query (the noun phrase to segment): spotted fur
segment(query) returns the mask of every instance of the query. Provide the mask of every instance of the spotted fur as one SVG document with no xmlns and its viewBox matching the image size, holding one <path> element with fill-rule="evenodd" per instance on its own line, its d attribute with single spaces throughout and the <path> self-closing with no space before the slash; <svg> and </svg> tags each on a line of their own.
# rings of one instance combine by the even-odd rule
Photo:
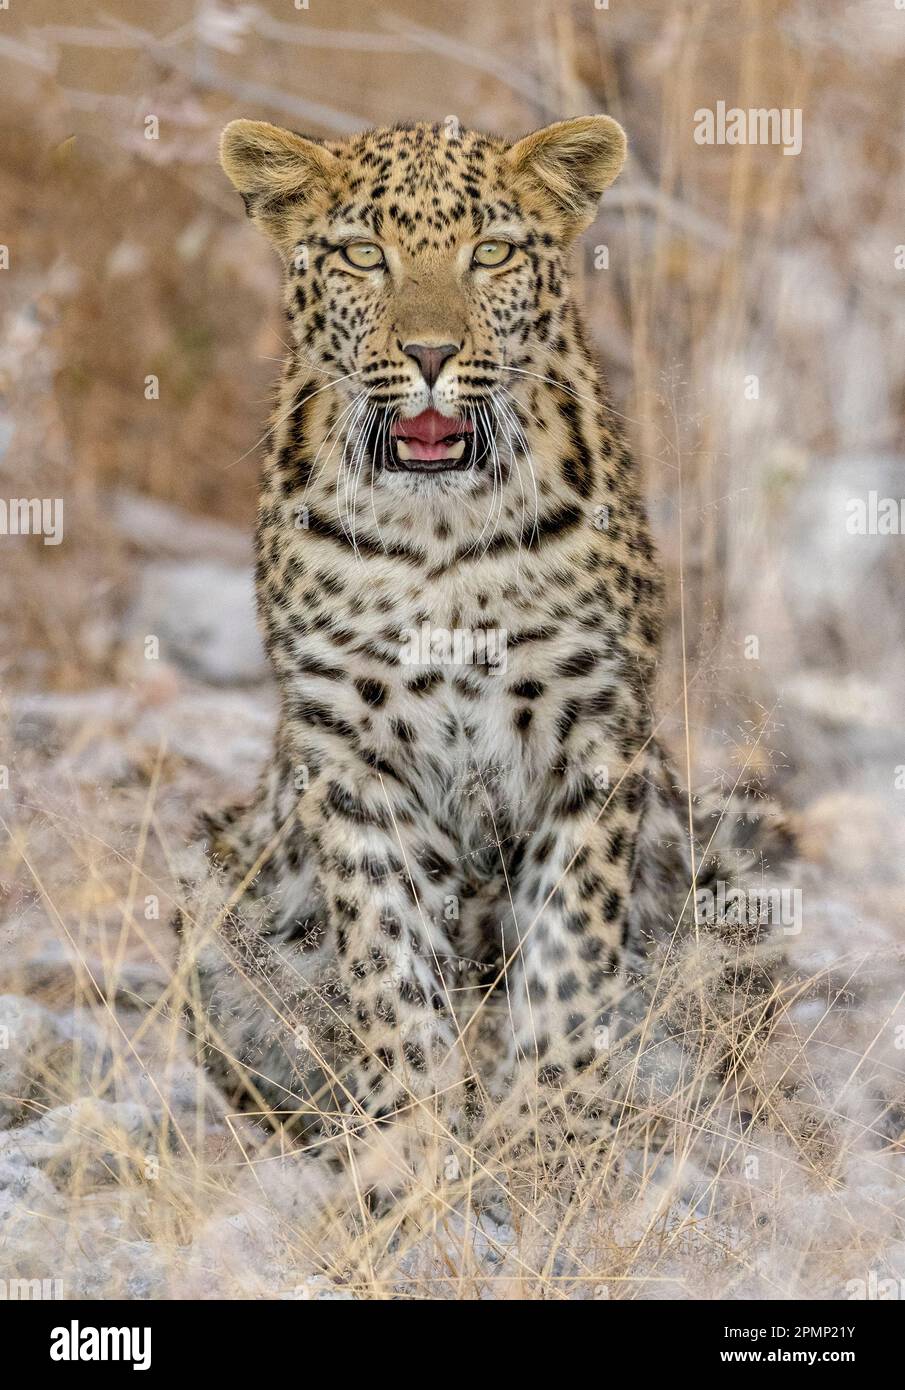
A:
<svg viewBox="0 0 905 1390">
<path fill-rule="evenodd" d="M 254 1102 L 330 1132 L 329 1116 L 381 1122 L 423 1111 L 440 1090 L 462 1113 L 510 1093 L 520 1077 L 565 1100 L 580 1076 L 599 1088 L 607 1074 L 600 1033 L 652 939 L 674 928 L 689 890 L 687 807 L 652 735 L 653 688 L 661 619 L 661 580 L 632 457 L 604 390 L 571 289 L 567 254 L 624 160 L 623 131 L 603 116 L 562 122 L 517 142 L 427 125 L 376 130 L 343 142 L 314 142 L 260 123 L 236 121 L 223 134 L 222 161 L 255 223 L 274 241 L 285 263 L 285 305 L 291 336 L 263 479 L 257 533 L 257 585 L 261 621 L 282 704 L 274 755 L 254 802 L 208 819 L 207 852 L 222 875 L 228 903 L 190 948 L 210 1054 Z M 428 408 L 479 422 L 486 452 L 463 471 L 426 475 L 387 470 L 380 451 L 392 421 Z M 425 623 L 433 633 L 505 633 L 505 661 L 406 660 Z M 455 346 L 432 389 L 405 346 L 411 342 Z M 474 267 L 472 249 L 486 237 L 514 243 L 513 257 L 497 270 Z M 374 272 L 349 265 L 340 248 L 351 240 L 379 244 L 386 264 Z M 600 1132 L 600 1111 L 583 1105 L 582 1120 Z"/>
</svg>

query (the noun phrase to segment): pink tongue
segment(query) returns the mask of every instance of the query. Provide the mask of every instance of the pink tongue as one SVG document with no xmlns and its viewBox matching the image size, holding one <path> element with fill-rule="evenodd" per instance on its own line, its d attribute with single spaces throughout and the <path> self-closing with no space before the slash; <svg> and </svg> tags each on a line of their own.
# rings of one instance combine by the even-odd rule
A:
<svg viewBox="0 0 905 1390">
<path fill-rule="evenodd" d="M 412 418 L 395 420 L 392 427 L 392 434 L 406 441 L 414 458 L 424 460 L 434 460 L 449 457 L 451 445 L 443 441 L 449 438 L 472 432 L 473 428 L 471 422 L 446 416 L 433 409 L 429 409 Z"/>
</svg>

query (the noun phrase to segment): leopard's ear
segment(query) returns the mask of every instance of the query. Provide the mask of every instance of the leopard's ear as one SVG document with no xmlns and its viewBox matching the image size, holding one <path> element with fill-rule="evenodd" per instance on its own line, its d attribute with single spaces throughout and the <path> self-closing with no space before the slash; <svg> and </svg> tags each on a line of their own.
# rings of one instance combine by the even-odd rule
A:
<svg viewBox="0 0 905 1390">
<path fill-rule="evenodd" d="M 600 196 L 619 174 L 625 161 L 627 146 L 625 132 L 616 121 L 604 114 L 560 121 L 526 136 L 507 151 L 506 158 L 516 174 L 518 182 L 544 200 L 560 220 L 564 236 L 574 236 L 594 221 Z"/>
<path fill-rule="evenodd" d="M 282 249 L 289 235 L 288 220 L 292 209 L 326 191 L 338 160 L 334 154 L 313 141 L 265 122 L 240 119 L 231 122 L 223 131 L 220 143 L 220 162 L 228 177 L 242 197 L 249 215 Z"/>
</svg>

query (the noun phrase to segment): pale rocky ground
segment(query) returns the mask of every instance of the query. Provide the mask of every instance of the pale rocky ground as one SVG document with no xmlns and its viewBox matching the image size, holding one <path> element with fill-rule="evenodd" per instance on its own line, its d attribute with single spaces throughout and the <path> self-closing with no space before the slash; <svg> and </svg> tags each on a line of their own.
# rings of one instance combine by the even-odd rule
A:
<svg viewBox="0 0 905 1390">
<path fill-rule="evenodd" d="M 343 1271 L 309 1246 L 311 1220 L 324 1182 L 303 1153 L 280 1157 L 248 1120 L 227 1117 L 222 1099 L 193 1061 L 190 1039 L 165 1008 L 175 948 L 168 929 L 175 860 L 198 805 L 247 791 L 267 756 L 275 705 L 255 630 L 247 539 L 227 527 L 199 522 L 159 503 L 122 493 L 107 508 L 133 558 L 131 592 L 108 639 L 118 648 L 116 684 L 68 693 L 11 694 L 6 711 L 15 757 L 2 811 L 10 833 L 3 876 L 12 886 L 0 929 L 0 1269 L 6 1278 L 60 1278 L 71 1297 L 353 1297 L 367 1288 L 409 1296 L 511 1296 L 527 1288 L 554 1297 L 846 1297 L 847 1280 L 896 1274 L 902 1264 L 904 975 L 900 954 L 903 827 L 892 786 L 899 738 L 890 690 L 872 673 L 869 630 L 856 626 L 864 675 L 850 685 L 804 666 L 784 699 L 782 745 L 797 751 L 784 791 L 802 835 L 804 931 L 788 939 L 791 962 L 805 976 L 831 970 L 833 983 L 792 1010 L 806 1056 L 796 1068 L 810 1099 L 837 1118 L 832 1156 L 809 1164 L 778 1131 L 755 1145 L 755 1170 L 743 1145 L 730 1159 L 713 1137 L 670 1157 L 623 1154 L 620 1172 L 554 1252 L 544 1278 L 526 1281 L 525 1271 L 543 1269 L 544 1243 L 529 1222 L 452 1215 L 400 1254 L 384 1250 L 377 1273 L 353 1238 Z M 835 602 L 833 554 L 823 554 L 815 571 L 828 579 L 802 596 L 811 634 L 820 622 L 848 634 Z M 147 635 L 159 637 L 159 657 L 146 658 Z"/>
</svg>

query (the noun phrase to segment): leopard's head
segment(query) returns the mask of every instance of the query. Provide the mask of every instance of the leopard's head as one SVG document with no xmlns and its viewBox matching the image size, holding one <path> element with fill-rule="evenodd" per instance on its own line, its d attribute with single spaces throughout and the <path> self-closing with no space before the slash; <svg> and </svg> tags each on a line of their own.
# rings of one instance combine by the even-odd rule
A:
<svg viewBox="0 0 905 1390">
<path fill-rule="evenodd" d="M 440 485 L 468 492 L 500 464 L 518 426 L 513 410 L 514 388 L 555 354 L 569 302 L 565 259 L 570 243 L 594 218 L 600 196 L 621 170 L 627 145 L 621 126 L 604 114 L 561 121 L 514 142 L 458 129 L 454 123 L 374 130 L 348 140 L 318 142 L 258 121 L 236 120 L 223 131 L 222 165 L 244 200 L 249 215 L 277 246 L 285 265 L 286 302 L 298 359 L 312 371 L 312 390 L 334 381 L 348 411 L 342 428 L 356 440 L 382 487 L 421 491 Z"/>
</svg>

